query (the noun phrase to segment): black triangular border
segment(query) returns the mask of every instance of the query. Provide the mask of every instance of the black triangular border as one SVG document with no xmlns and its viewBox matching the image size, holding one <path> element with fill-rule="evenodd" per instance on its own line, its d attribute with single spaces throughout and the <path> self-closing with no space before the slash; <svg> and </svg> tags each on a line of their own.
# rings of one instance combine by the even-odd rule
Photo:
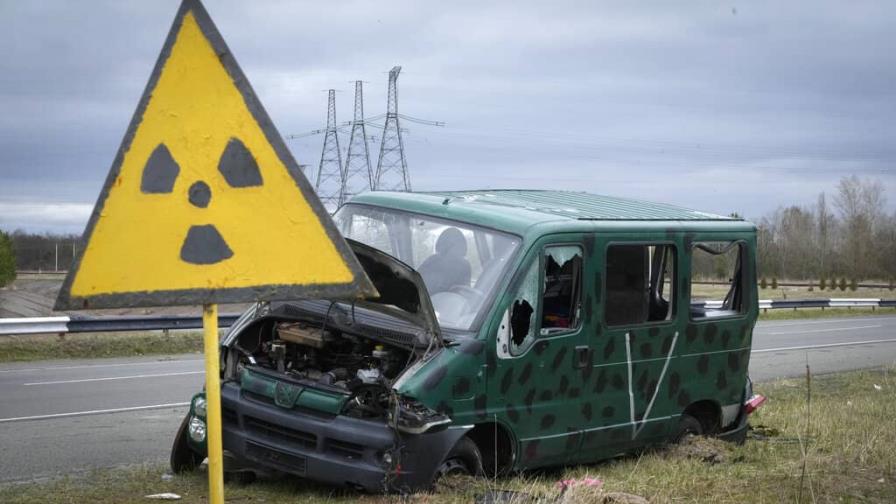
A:
<svg viewBox="0 0 896 504">
<path fill-rule="evenodd" d="M 64 281 L 54 306 L 54 310 L 78 310 L 82 309 L 188 305 L 310 298 L 354 299 L 376 296 L 377 292 L 300 169 L 209 15 L 199 0 L 183 0 L 176 15 L 154 68 L 111 167 L 85 230 L 86 243 L 89 243 L 110 190 L 120 172 L 125 153 L 129 150 L 162 71 L 167 61 L 187 13 L 192 12 L 202 33 L 209 42 L 243 99 L 247 107 L 297 186 L 353 275 L 353 281 L 345 284 L 273 285 L 217 289 L 192 289 L 119 293 L 72 297 L 70 290 L 74 279 L 78 273 L 86 246 L 78 254 Z"/>
</svg>

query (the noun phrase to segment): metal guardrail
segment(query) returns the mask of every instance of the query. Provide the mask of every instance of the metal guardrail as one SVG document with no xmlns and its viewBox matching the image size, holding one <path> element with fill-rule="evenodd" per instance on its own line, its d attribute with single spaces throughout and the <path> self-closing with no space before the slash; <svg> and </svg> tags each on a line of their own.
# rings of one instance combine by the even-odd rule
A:
<svg viewBox="0 0 896 504">
<path fill-rule="evenodd" d="M 0 318 L 0 336 L 39 334 L 54 334 L 100 332 L 125 332 L 136 331 L 198 329 L 202 328 L 202 318 L 198 316 L 166 315 L 154 316 L 67 316 L 24 318 Z M 896 307 L 896 299 L 860 298 L 832 298 L 826 299 L 782 300 L 759 300 L 758 305 L 761 310 L 776 309 L 878 307 Z M 235 322 L 240 314 L 220 314 L 219 319 L 219 327 L 228 327 Z M 694 307 L 720 308 L 723 302 L 716 300 L 691 303 Z"/>
<path fill-rule="evenodd" d="M 39 334 L 54 334 L 100 332 L 120 332 L 160 330 L 202 329 L 202 316 L 162 315 L 154 316 L 67 316 L 24 318 L 0 318 L 0 336 Z M 228 327 L 235 322 L 240 314 L 220 314 L 218 323 L 219 327 Z"/>
</svg>

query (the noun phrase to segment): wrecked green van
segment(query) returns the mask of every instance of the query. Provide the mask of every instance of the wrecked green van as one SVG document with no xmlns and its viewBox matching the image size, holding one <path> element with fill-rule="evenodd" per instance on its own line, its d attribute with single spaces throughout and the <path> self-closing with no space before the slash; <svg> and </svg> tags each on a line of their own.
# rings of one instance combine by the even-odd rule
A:
<svg viewBox="0 0 896 504">
<path fill-rule="evenodd" d="M 449 473 L 498 474 L 544 466 L 598 461 L 652 444 L 673 442 L 689 432 L 743 440 L 749 414 L 764 399 L 753 395 L 747 374 L 753 327 L 758 314 L 755 269 L 756 229 L 743 220 L 654 203 L 571 192 L 492 190 L 436 193 L 365 193 L 341 208 L 333 218 L 380 294 L 380 298 L 355 301 L 318 299 L 256 304 L 240 317 L 222 340 L 221 386 L 225 471 L 249 473 L 284 473 L 328 483 L 376 491 L 408 491 L 428 488 L 436 478 Z M 170 462 L 176 473 L 196 466 L 204 457 L 206 399 L 197 393 L 175 441 Z M 691 294 L 693 280 L 708 277 L 729 279 L 716 300 L 702 300 Z"/>
</svg>

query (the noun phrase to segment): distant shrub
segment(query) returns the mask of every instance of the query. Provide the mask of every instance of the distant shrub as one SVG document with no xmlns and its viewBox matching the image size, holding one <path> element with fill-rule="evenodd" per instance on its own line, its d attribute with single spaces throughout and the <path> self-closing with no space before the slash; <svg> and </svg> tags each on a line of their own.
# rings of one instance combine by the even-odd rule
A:
<svg viewBox="0 0 896 504">
<path fill-rule="evenodd" d="M 848 283 L 845 277 L 841 277 L 839 283 L 839 289 L 842 291 L 846 291 L 848 284 Z"/>
<path fill-rule="evenodd" d="M 893 278 L 890 278 L 888 285 L 888 290 L 893 291 L 896 286 Z"/>
<path fill-rule="evenodd" d="M 10 283 L 16 278 L 15 262 L 15 255 L 11 240 L 9 235 L 0 230 L 0 288 Z"/>
<path fill-rule="evenodd" d="M 822 276 L 819 281 L 819 289 L 820 291 L 824 291 L 826 289 L 827 285 L 826 279 Z"/>
<path fill-rule="evenodd" d="M 777 279 L 776 277 L 772 277 L 771 284 L 770 286 L 772 290 L 774 290 L 778 288 L 778 284 Z"/>
<path fill-rule="evenodd" d="M 762 276 L 760 282 L 760 288 L 762 289 L 766 289 L 768 288 L 768 284 L 766 278 L 767 277 Z"/>
<path fill-rule="evenodd" d="M 853 277 L 850 282 L 849 289 L 854 292 L 858 289 L 858 280 L 854 277 Z"/>
</svg>

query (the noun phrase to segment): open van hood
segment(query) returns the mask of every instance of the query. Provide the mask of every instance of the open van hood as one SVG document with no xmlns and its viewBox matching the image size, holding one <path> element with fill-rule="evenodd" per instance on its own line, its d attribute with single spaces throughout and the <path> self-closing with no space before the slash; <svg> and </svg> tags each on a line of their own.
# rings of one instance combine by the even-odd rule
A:
<svg viewBox="0 0 896 504">
<path fill-rule="evenodd" d="M 438 345 L 442 344 L 439 326 L 431 300 L 422 278 L 416 270 L 392 256 L 360 242 L 346 238 L 347 242 L 358 259 L 361 265 L 379 293 L 379 298 L 368 298 L 358 303 L 376 305 L 376 309 L 419 326 L 423 331 L 418 337 L 417 344 L 427 346 L 434 342 Z"/>
</svg>

